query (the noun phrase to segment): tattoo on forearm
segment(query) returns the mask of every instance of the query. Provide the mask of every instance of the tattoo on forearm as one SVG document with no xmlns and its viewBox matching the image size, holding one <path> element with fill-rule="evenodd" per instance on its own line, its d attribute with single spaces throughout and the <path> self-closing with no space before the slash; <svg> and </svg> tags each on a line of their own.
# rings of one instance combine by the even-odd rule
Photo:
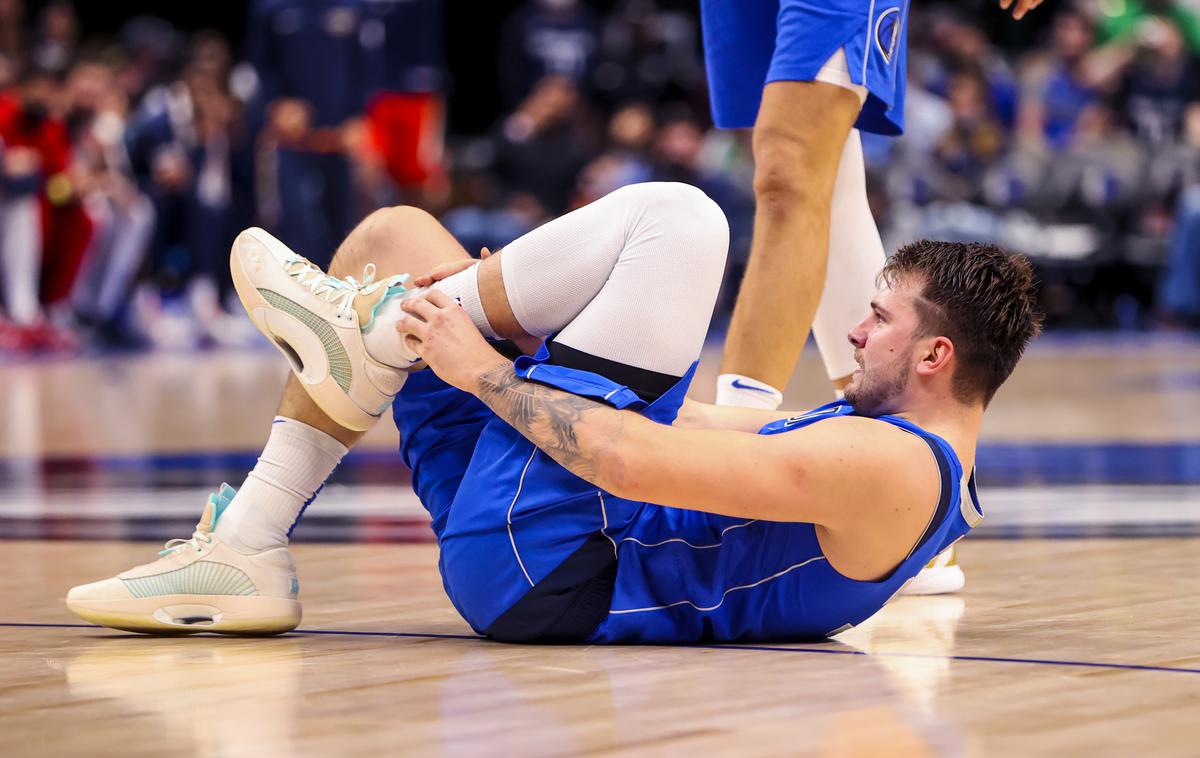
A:
<svg viewBox="0 0 1200 758">
<path fill-rule="evenodd" d="M 571 472 L 595 484 L 599 473 L 598 463 L 602 455 L 621 438 L 624 424 L 624 414 L 608 406 L 560 390 L 524 380 L 516 375 L 510 365 L 502 365 L 480 376 L 478 397 L 501 418 Z"/>
</svg>

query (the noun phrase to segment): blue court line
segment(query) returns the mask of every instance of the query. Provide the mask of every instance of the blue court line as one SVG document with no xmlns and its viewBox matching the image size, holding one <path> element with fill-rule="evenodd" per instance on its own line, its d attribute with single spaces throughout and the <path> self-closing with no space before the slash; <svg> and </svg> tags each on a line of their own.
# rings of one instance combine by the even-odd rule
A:
<svg viewBox="0 0 1200 758">
<path fill-rule="evenodd" d="M 1200 484 L 1200 440 L 1160 443 L 1100 442 L 1087 443 L 985 442 L 978 447 L 978 475 L 981 486 L 1003 486 L 1037 484 Z M 0 458 L 0 478 L 15 475 L 15 468 L 36 465 L 50 487 L 55 487 L 58 478 L 69 488 L 72 477 L 84 477 L 93 484 L 106 478 L 171 474 L 172 484 L 181 473 L 198 482 L 251 469 L 259 454 L 255 451 L 203 451 L 194 453 L 117 456 L 20 456 Z M 353 451 L 342 463 L 333 479 L 340 482 L 405 483 L 411 479 L 397 452 L 377 450 Z"/>
<path fill-rule="evenodd" d="M 730 644 L 692 644 L 661 647 L 768 652 L 783 652 L 874 657 L 893 657 L 1053 666 L 1173 673 L 1200 674 L 1200 668 L 1190 668 L 1048 659 L 960 655 L 944 655 L 898 652 L 869 652 L 858 650 L 830 649 L 803 647 L 776 647 Z M 291 633 L 313 635 L 440 639 L 485 640 L 482 636 L 429 633 L 296 629 Z M 86 624 L 68 624 L 0 622 L 0 627 L 37 628 L 64 628 L 105 629 L 101 626 Z"/>
</svg>

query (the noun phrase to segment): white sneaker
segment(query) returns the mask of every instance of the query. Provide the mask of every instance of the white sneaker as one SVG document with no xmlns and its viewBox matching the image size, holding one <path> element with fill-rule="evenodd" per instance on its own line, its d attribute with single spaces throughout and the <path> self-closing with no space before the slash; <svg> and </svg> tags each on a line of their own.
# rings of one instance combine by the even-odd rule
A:
<svg viewBox="0 0 1200 758">
<path fill-rule="evenodd" d="M 921 571 L 901 588 L 899 595 L 935 595 L 959 592 L 965 586 L 965 576 L 957 561 L 956 548 L 952 546 L 933 558 Z"/>
<path fill-rule="evenodd" d="M 367 354 L 361 330 L 369 327 L 378 308 L 388 299 L 409 292 L 402 286 L 408 275 L 392 276 L 374 283 L 375 265 L 368 264 L 363 281 L 333 278 L 262 229 L 250 227 L 234 240 L 231 253 L 232 278 L 241 302 L 257 328 L 280 349 L 312 399 L 333 421 L 350 430 L 364 431 L 370 428 L 388 407 L 407 375 L 397 368 L 377 362 Z M 419 360 L 415 354 L 411 355 L 413 364 Z"/>
<path fill-rule="evenodd" d="M 244 555 L 224 544 L 212 531 L 236 491 L 224 483 L 219 492 L 211 494 L 191 540 L 169 540 L 157 561 L 133 568 L 110 579 L 71 588 L 66 598 L 67 608 L 86 621 L 117 629 L 154 634 L 187 634 L 210 632 L 233 634 L 279 634 L 296 628 L 301 618 L 296 570 L 289 550 L 284 546 Z"/>
</svg>

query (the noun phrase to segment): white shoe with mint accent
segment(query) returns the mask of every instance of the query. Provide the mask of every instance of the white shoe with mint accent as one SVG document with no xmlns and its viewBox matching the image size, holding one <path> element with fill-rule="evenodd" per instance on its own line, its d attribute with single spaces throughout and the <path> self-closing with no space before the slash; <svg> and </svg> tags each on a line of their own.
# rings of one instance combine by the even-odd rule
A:
<svg viewBox="0 0 1200 758">
<path fill-rule="evenodd" d="M 368 264 L 363 281 L 333 278 L 262 229 L 250 227 L 234 240 L 231 253 L 231 274 L 239 297 L 255 326 L 280 349 L 311 398 L 337 424 L 354 431 L 367 431 L 388 408 L 407 376 L 402 370 L 377 362 L 367 354 L 361 330 L 368 328 L 380 306 L 389 299 L 411 293 L 403 285 L 408 275 L 391 276 L 376 282 L 374 264 Z M 419 361 L 414 353 L 412 363 Z"/>
<path fill-rule="evenodd" d="M 921 571 L 901 588 L 899 595 L 935 595 L 959 592 L 965 586 L 965 576 L 957 561 L 956 547 L 952 546 L 933 558 Z"/>
<path fill-rule="evenodd" d="M 301 620 L 301 605 L 298 600 L 299 585 L 294 563 L 287 547 L 273 548 L 249 555 L 238 552 L 226 545 L 212 531 L 236 491 L 224 483 L 219 492 L 211 494 L 192 538 L 168 541 L 158 560 L 132 569 L 109 579 L 72 588 L 66 598 L 67 607 L 83 620 L 115 629 L 152 634 L 191 634 L 205 632 L 253 635 L 280 634 L 294 629 Z"/>
</svg>

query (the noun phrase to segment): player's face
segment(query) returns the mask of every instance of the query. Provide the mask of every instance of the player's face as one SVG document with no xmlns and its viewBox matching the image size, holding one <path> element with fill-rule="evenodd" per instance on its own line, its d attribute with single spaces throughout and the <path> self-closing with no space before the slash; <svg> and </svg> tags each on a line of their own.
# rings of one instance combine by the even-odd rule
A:
<svg viewBox="0 0 1200 758">
<path fill-rule="evenodd" d="M 848 338 L 856 348 L 855 357 L 860 366 L 845 389 L 845 397 L 860 413 L 876 416 L 901 411 L 901 401 L 913 372 L 914 335 L 917 327 L 917 316 L 904 285 L 897 285 L 897 289 L 881 288 L 872 301 L 869 315 L 849 333 Z"/>
</svg>

